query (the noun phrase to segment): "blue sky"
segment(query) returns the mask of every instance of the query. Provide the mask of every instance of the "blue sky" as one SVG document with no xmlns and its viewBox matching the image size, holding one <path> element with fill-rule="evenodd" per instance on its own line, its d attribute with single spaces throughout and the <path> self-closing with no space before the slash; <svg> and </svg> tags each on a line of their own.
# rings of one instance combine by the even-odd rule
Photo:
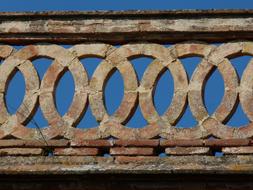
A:
<svg viewBox="0 0 253 190">
<path fill-rule="evenodd" d="M 50 0 L 14 0 L 1 0 L 0 11 L 35 11 L 58 10 L 117 10 L 138 9 L 142 10 L 149 9 L 157 9 L 155 10 L 166 9 L 249 9 L 253 8 L 253 0 L 214 0 L 210 1 L 198 0 L 152 0 L 127 0 L 123 1 L 111 0 L 54 0 L 56 1 Z"/>
<path fill-rule="evenodd" d="M 105 1 L 93 0 L 92 1 L 76 0 L 69 1 L 63 0 L 54 1 L 45 0 L 41 1 L 29 0 L 24 1 L 18 0 L 1 0 L 0 11 L 36 11 L 69 10 L 156 10 L 187 9 L 249 9 L 253 8 L 253 1 L 247 0 L 234 1 L 232 0 L 219 0 L 207 1 L 199 0 L 187 1 L 179 0 L 175 1 L 163 0 L 133 0 L 122 1 L 110 0 Z M 223 96 L 224 86 L 222 76 L 216 70 L 208 81 L 205 90 L 205 101 L 208 112 L 213 113 L 219 104 Z M 166 71 L 159 80 L 156 90 L 154 100 L 158 113 L 161 114 L 166 110 L 170 103 L 173 95 L 173 80 L 169 71 Z M 105 100 L 108 113 L 113 114 L 119 105 L 123 96 L 123 81 L 119 72 L 115 72 L 107 83 L 105 90 Z M 56 91 L 56 103 L 58 111 L 62 116 L 67 110 L 72 100 L 74 89 L 74 83 L 71 75 L 68 71 L 60 81 Z M 22 101 L 24 94 L 25 84 L 21 73 L 19 71 L 10 83 L 7 91 L 6 100 L 8 107 L 10 113 L 14 114 Z M 248 123 L 248 119 L 243 112 L 240 106 L 228 124 L 234 127 L 237 127 Z M 144 57 L 132 60 L 132 63 L 135 68 L 140 79 L 147 66 L 153 60 Z M 89 108 L 77 127 L 84 128 L 96 127 L 98 124 L 93 117 Z M 190 79 L 196 65 L 202 60 L 197 57 L 181 59 Z M 142 127 L 147 124 L 141 113 L 139 108 L 137 108 L 135 115 L 127 124 L 128 127 Z M 196 123 L 188 107 L 184 115 L 177 125 L 179 127 L 193 127 Z M 239 77 L 251 57 L 249 56 L 243 56 L 230 61 L 237 70 Z M 41 79 L 52 60 L 41 58 L 33 61 Z M 89 58 L 81 60 L 90 77 L 101 60 L 96 58 Z M 34 118 L 41 127 L 48 126 L 39 108 Z M 35 127 L 32 123 L 28 123 L 28 127 Z M 17 50 L 23 46 L 16 46 Z"/>
</svg>

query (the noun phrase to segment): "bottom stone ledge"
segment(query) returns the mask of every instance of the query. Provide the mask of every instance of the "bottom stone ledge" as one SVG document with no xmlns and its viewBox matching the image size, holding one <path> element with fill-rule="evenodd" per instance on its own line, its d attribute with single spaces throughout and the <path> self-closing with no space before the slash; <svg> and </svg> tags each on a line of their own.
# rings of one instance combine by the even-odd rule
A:
<svg viewBox="0 0 253 190">
<path fill-rule="evenodd" d="M 120 173 L 108 174 L 103 173 L 99 174 L 88 174 L 76 175 L 73 174 L 69 175 L 34 175 L 0 175 L 0 190 L 72 190 L 142 190 L 249 190 L 253 189 L 253 175 L 237 174 L 217 174 L 213 175 L 207 174 L 118 174 Z"/>
<path fill-rule="evenodd" d="M 240 155 L 236 156 L 234 155 L 221 157 L 193 155 L 195 156 L 172 156 L 163 158 L 152 156 L 119 156 L 113 157 L 83 156 L 53 156 L 49 157 L 41 156 L 31 156 L 27 157 L 19 156 L 8 156 L 0 157 L 0 174 L 6 174 L 10 175 L 17 174 L 55 174 L 60 175 L 71 174 L 107 174 L 111 173 L 120 174 L 176 174 L 188 174 L 186 173 L 195 174 L 253 174 L 253 157 L 249 155 Z"/>
</svg>

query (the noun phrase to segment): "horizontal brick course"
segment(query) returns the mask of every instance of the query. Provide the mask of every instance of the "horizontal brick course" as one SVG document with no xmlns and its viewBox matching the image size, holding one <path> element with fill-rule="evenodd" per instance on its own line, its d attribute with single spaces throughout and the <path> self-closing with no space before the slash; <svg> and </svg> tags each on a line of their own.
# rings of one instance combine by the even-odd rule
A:
<svg viewBox="0 0 253 190">
<path fill-rule="evenodd" d="M 99 149 L 95 148 L 56 148 L 55 150 L 54 148 L 53 154 L 57 156 L 94 156 L 99 154 Z"/>
<path fill-rule="evenodd" d="M 166 148 L 165 151 L 166 154 L 171 155 L 199 155 L 209 154 L 210 150 L 208 147 L 175 147 L 173 148 Z"/>
<path fill-rule="evenodd" d="M 124 164 L 133 163 L 138 164 L 136 163 L 146 164 L 144 163 L 151 164 L 152 162 L 156 162 L 158 158 L 157 156 L 133 156 L 135 157 L 131 156 L 116 156 L 115 159 L 115 163 L 120 164 Z"/>
<path fill-rule="evenodd" d="M 37 148 L 0 148 L 0 156 L 25 156 L 42 155 L 43 153 L 43 149 Z"/>
<path fill-rule="evenodd" d="M 112 147 L 114 144 L 114 142 L 110 140 L 79 140 L 81 141 L 72 140 L 70 145 L 73 147 Z"/>
<path fill-rule="evenodd" d="M 115 146 L 132 147 L 157 147 L 159 144 L 159 140 L 115 140 L 114 143 Z"/>
<path fill-rule="evenodd" d="M 116 147 L 114 148 L 110 148 L 110 154 L 113 155 L 129 155 L 133 156 L 140 155 L 153 155 L 154 153 L 154 149 L 152 148 L 137 148 L 133 147 L 129 148 L 120 147 Z"/>
<path fill-rule="evenodd" d="M 69 145 L 69 141 L 67 140 L 45 140 L 47 141 L 42 140 L 38 141 L 39 140 L 6 140 L 2 139 L 4 140 L 0 140 L 0 147 L 65 147 Z"/>
<path fill-rule="evenodd" d="M 234 155 L 239 154 L 253 154 L 253 146 L 247 146 L 243 147 L 226 147 L 222 148 L 222 152 L 227 155 L 236 154 Z"/>
<path fill-rule="evenodd" d="M 204 145 L 207 146 L 211 146 L 215 147 L 215 146 L 219 147 L 230 146 L 248 146 L 250 144 L 250 140 L 248 139 L 212 139 L 210 140 L 204 140 Z"/>
<path fill-rule="evenodd" d="M 204 144 L 203 140 L 161 140 L 160 142 L 160 146 L 165 147 L 171 147 L 180 146 L 185 147 L 194 146 L 192 147 L 197 146 L 203 146 Z"/>
</svg>

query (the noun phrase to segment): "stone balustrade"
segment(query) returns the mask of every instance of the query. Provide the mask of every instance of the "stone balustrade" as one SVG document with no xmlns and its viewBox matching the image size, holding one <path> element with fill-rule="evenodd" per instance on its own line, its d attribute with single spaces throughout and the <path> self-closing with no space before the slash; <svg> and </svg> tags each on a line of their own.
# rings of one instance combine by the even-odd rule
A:
<svg viewBox="0 0 253 190">
<path fill-rule="evenodd" d="M 172 176 L 176 173 L 186 174 L 252 174 L 253 134 L 253 60 L 249 61 L 240 78 L 239 78 L 235 67 L 231 63 L 231 59 L 246 55 L 253 56 L 253 12 L 238 10 L 214 11 L 157 11 L 93 12 L 9 13 L 0 13 L 0 162 L 0 174 L 52 174 L 63 175 L 98 174 L 103 174 L 100 180 L 108 184 L 103 177 L 108 174 L 145 174 L 150 174 L 163 176 L 166 182 L 166 187 L 172 187 L 167 175 Z M 214 112 L 210 114 L 204 101 L 205 85 L 216 69 L 222 75 L 224 86 L 224 96 Z M 160 115 L 154 101 L 154 96 L 159 79 L 168 69 L 174 82 L 173 98 L 166 111 Z M 123 99 L 114 113 L 108 113 L 105 103 L 105 87 L 107 82 L 117 70 L 122 77 L 124 85 Z M 58 83 L 66 72 L 70 73 L 74 80 L 74 94 L 72 102 L 64 115 L 60 114 L 56 104 L 56 90 Z M 23 101 L 14 113 L 9 112 L 6 99 L 9 84 L 18 71 L 23 75 L 26 87 Z M 234 127 L 227 125 L 239 104 L 249 121 L 246 125 Z M 149 56 L 152 60 L 145 70 L 142 78 L 137 78 L 136 69 L 131 63 L 132 59 Z M 201 61 L 189 78 L 181 59 L 189 57 L 200 57 Z M 177 126 L 188 106 L 197 123 L 196 126 L 181 128 Z M 79 122 L 83 119 L 88 107 L 99 124 L 93 128 L 77 127 Z M 87 73 L 87 68 L 80 60 L 93 57 L 103 59 L 90 78 Z M 147 125 L 139 128 L 130 128 L 127 124 L 135 115 L 138 105 Z M 52 62 L 41 79 L 33 61 L 40 58 L 50 58 Z M 40 108 L 48 126 L 29 128 L 28 123 L 34 119 L 36 111 Z M 235 187 L 243 180 L 249 187 L 253 186 L 250 180 L 234 177 L 233 183 L 228 175 L 227 180 Z M 188 188 L 188 185 L 182 186 L 182 180 L 178 177 L 177 189 Z M 153 183 L 153 190 L 163 186 L 157 186 L 160 179 Z M 141 186 L 138 180 L 139 189 L 147 189 L 148 185 Z M 189 184 L 200 184 L 199 178 L 193 183 L 189 180 Z M 214 183 L 222 184 L 218 176 Z M 89 184 L 99 189 L 95 179 L 95 184 Z M 22 45 L 21 49 L 15 49 L 17 45 Z M 220 153 L 221 158 L 215 154 Z M 115 87 L 115 93 L 119 90 Z M 6 186 L 0 186 L 1 190 Z M 118 189 L 118 185 L 113 186 Z"/>
</svg>

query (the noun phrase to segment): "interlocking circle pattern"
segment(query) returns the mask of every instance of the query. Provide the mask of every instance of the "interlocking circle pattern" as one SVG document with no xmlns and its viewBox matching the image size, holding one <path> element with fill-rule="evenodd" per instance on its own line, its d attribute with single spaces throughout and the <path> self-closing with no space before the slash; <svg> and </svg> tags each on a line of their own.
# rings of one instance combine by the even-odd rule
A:
<svg viewBox="0 0 253 190">
<path fill-rule="evenodd" d="M 41 129 L 44 137 L 48 139 L 58 138 L 77 139 L 94 139 L 107 138 L 111 136 L 121 139 L 149 139 L 154 138 L 183 139 L 203 139 L 212 135 L 218 138 L 226 139 L 241 138 L 249 138 L 253 136 L 253 59 L 249 62 L 239 81 L 235 68 L 230 63 L 229 59 L 236 56 L 247 55 L 253 56 L 253 42 L 243 41 L 237 41 L 215 46 L 199 42 L 187 42 L 176 44 L 168 48 L 162 45 L 150 43 L 139 43 L 123 45 L 117 48 L 111 45 L 99 43 L 87 44 L 79 44 L 67 49 L 57 45 L 29 45 L 17 51 L 8 45 L 0 45 L 0 58 L 3 62 L 0 67 L 0 138 L 11 136 L 21 139 L 36 139 L 41 138 L 38 130 L 25 127 L 27 123 L 31 120 L 39 106 L 49 126 Z M 203 100 L 203 90 L 207 81 L 214 69 L 218 70 L 224 79 L 224 95 L 222 101 L 213 114 L 209 116 Z M 124 84 L 124 97 L 117 110 L 112 115 L 108 114 L 104 102 L 104 86 L 115 70 L 119 71 L 123 78 Z M 171 103 L 163 115 L 159 115 L 154 104 L 153 96 L 157 82 L 167 68 L 172 75 L 174 83 L 174 95 Z M 75 84 L 75 89 L 73 101 L 68 110 L 63 116 L 59 114 L 55 105 L 55 91 L 58 81 L 67 70 L 72 74 Z M 26 85 L 24 100 L 13 116 L 8 112 L 5 101 L 5 96 L 9 81 L 18 70 L 23 74 Z M 250 121 L 246 126 L 235 128 L 225 125 L 234 111 L 239 102 L 242 106 L 243 110 Z M 134 58 L 142 56 L 152 57 L 153 61 L 147 68 L 142 78 L 139 82 L 135 70 L 130 61 Z M 88 106 L 90 106 L 92 113 L 100 125 L 95 128 L 87 129 L 79 129 L 75 127 L 83 116 Z M 176 128 L 175 126 L 184 112 L 187 104 L 198 123 L 194 128 Z M 180 60 L 183 57 L 200 56 L 202 60 L 195 70 L 192 77 L 188 80 L 187 74 Z M 128 128 L 125 124 L 132 117 L 139 104 L 142 113 L 149 125 L 142 128 Z M 46 57 L 53 60 L 41 82 L 32 61 L 41 57 Z M 81 64 L 80 58 L 97 57 L 103 59 L 89 80 L 85 67 Z"/>
</svg>

